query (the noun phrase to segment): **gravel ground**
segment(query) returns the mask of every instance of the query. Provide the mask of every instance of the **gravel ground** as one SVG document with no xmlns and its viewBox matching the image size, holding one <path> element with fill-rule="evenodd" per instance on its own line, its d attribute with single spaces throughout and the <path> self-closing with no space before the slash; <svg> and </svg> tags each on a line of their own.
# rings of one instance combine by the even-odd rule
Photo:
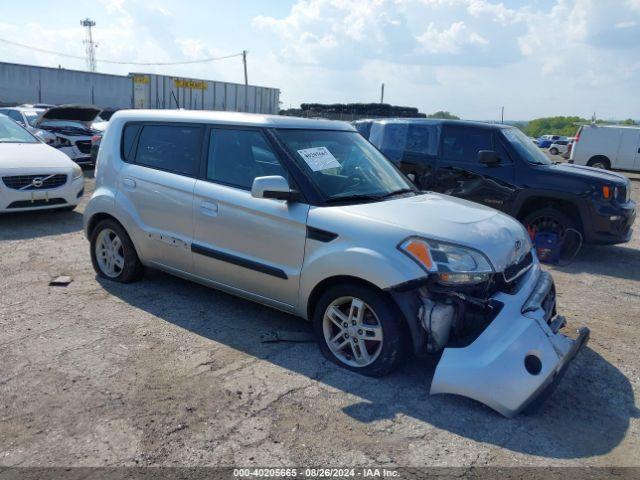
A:
<svg viewBox="0 0 640 480">
<path fill-rule="evenodd" d="M 264 343 L 264 338 L 276 330 L 307 331 L 308 325 L 292 316 L 151 270 L 141 282 L 126 286 L 98 280 L 91 267 L 87 243 L 81 231 L 81 214 L 86 198 L 75 212 L 14 214 L 0 219 L 0 466 L 202 465 L 323 466 L 375 465 L 380 466 L 583 465 L 640 466 L 640 413 L 634 398 L 640 391 L 640 360 L 638 355 L 640 308 L 640 237 L 637 232 L 629 244 L 611 247 L 585 247 L 571 266 L 551 269 L 559 290 L 559 309 L 573 327 L 585 325 L 592 329 L 592 341 L 574 362 L 558 389 L 537 415 L 505 419 L 479 403 L 449 395 L 429 397 L 428 390 L 436 359 L 415 359 L 385 379 L 369 379 L 326 363 L 314 343 Z M 50 279 L 63 273 L 75 279 L 68 287 L 49 287 Z M 634 182 L 634 199 L 640 203 L 640 183 Z M 94 180 L 88 179 L 88 196 Z"/>
</svg>

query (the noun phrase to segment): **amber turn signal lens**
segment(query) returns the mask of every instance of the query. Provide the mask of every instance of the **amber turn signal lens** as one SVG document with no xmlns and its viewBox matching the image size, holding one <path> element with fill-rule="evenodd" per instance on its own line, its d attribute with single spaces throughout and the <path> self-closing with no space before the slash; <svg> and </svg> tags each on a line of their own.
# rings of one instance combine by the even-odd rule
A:
<svg viewBox="0 0 640 480">
<path fill-rule="evenodd" d="M 602 189 L 603 197 L 608 200 L 609 198 L 610 200 L 611 196 L 612 190 L 610 186 L 606 185 L 602 187 Z"/>
<path fill-rule="evenodd" d="M 405 249 L 419 261 L 429 270 L 431 270 L 433 265 L 427 246 L 422 242 L 416 241 L 412 241 L 408 244 L 407 244 Z"/>
</svg>

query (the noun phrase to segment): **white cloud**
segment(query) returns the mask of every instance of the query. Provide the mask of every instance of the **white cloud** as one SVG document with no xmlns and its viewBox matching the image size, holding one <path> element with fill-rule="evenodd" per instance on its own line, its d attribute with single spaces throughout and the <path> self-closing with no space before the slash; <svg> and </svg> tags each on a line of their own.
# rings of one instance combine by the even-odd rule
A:
<svg viewBox="0 0 640 480">
<path fill-rule="evenodd" d="M 433 23 L 429 23 L 426 31 L 420 35 L 415 37 L 421 45 L 420 50 L 425 52 L 439 54 L 443 53 L 454 54 L 460 53 L 465 46 L 472 45 L 488 45 L 489 41 L 475 32 L 470 31 L 463 21 L 453 22 L 450 27 L 442 30 L 438 30 Z"/>
<path fill-rule="evenodd" d="M 614 26 L 619 29 L 630 28 L 636 27 L 639 24 L 635 21 L 623 21 L 616 23 Z"/>
<path fill-rule="evenodd" d="M 538 3 L 518 7 L 492 0 L 379 0 L 372 2 L 355 2 L 348 0 L 298 0 L 287 15 L 281 17 L 263 16 L 254 19 L 254 25 L 273 33 L 277 46 L 273 51 L 274 59 L 282 68 L 297 65 L 296 74 L 305 75 L 305 65 L 313 65 L 315 76 L 320 75 L 334 84 L 339 76 L 386 82 L 389 101 L 415 105 L 427 111 L 442 108 L 453 110 L 447 103 L 460 105 L 462 115 L 482 118 L 508 99 L 521 106 L 522 118 L 531 112 L 584 114 L 608 104 L 608 111 L 638 116 L 640 100 L 612 104 L 615 90 L 628 93 L 619 97 L 628 99 L 634 81 L 639 82 L 640 34 L 638 30 L 640 0 L 628 0 L 614 8 L 599 0 L 556 0 L 544 9 Z M 284 96 L 305 102 L 310 96 L 297 86 L 290 92 L 284 91 Z M 350 95 L 329 91 L 324 101 L 331 102 Z M 356 92 L 351 92 L 351 100 L 361 101 Z M 313 100 L 321 100 L 316 93 Z"/>
</svg>

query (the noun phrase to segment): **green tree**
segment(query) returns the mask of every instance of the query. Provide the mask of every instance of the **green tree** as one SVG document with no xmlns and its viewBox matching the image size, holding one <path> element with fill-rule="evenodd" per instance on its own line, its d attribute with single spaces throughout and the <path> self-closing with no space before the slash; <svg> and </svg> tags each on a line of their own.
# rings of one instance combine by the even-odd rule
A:
<svg viewBox="0 0 640 480">
<path fill-rule="evenodd" d="M 447 119 L 458 120 L 461 118 L 455 115 L 454 115 L 447 111 L 437 111 L 437 112 L 427 115 L 427 118 L 442 119 Z"/>
<path fill-rule="evenodd" d="M 629 118 L 621 122 L 621 125 L 636 125 L 636 124 L 635 120 Z"/>
<path fill-rule="evenodd" d="M 542 135 L 547 134 L 566 136 L 575 136 L 580 124 L 588 123 L 588 120 L 575 116 L 557 116 L 555 117 L 550 117 L 538 118 L 530 121 L 524 130 L 527 135 L 537 138 Z"/>
</svg>

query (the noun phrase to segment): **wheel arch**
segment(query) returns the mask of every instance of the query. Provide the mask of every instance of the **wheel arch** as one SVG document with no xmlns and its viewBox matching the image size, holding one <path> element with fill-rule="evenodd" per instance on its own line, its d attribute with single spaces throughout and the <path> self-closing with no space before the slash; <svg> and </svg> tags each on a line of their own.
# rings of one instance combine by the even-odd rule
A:
<svg viewBox="0 0 640 480">
<path fill-rule="evenodd" d="M 603 161 L 607 165 L 607 169 L 611 169 L 611 160 L 605 155 L 601 154 L 597 154 L 590 157 L 586 164 L 588 166 L 590 166 L 590 164 L 594 163 L 599 160 L 599 161 Z"/>
<path fill-rule="evenodd" d="M 423 339 L 420 336 L 417 318 L 409 318 L 408 313 L 411 309 L 399 302 L 404 300 L 402 296 L 393 295 L 391 291 L 383 289 L 368 281 L 361 278 L 348 275 L 337 275 L 325 279 L 318 283 L 312 290 L 307 302 L 306 311 L 308 320 L 312 320 L 315 308 L 323 293 L 333 286 L 343 283 L 354 283 L 371 289 L 377 292 L 387 300 L 398 311 L 404 336 L 403 341 L 408 345 L 413 345 L 413 352 L 417 351 Z"/>
<path fill-rule="evenodd" d="M 521 222 L 531 213 L 537 210 L 545 208 L 554 208 L 575 220 L 578 226 L 583 232 L 585 227 L 585 213 L 579 202 L 564 196 L 551 195 L 542 193 L 537 193 L 522 199 L 519 203 L 514 216 Z"/>
<path fill-rule="evenodd" d="M 383 290 L 374 284 L 368 281 L 358 277 L 347 275 L 337 275 L 322 280 L 316 285 L 312 289 L 307 301 L 306 309 L 307 319 L 312 319 L 314 311 L 318 301 L 324 292 L 331 287 L 343 283 L 354 283 L 376 290 L 391 299 L 391 297 Z"/>
<path fill-rule="evenodd" d="M 86 232 L 87 237 L 90 241 L 94 230 L 101 221 L 106 220 L 111 220 L 117 223 L 124 231 L 129 237 L 138 257 L 140 258 L 140 251 L 138 247 L 135 242 L 133 237 L 123 222 L 111 213 L 100 211 L 92 214 L 87 221 Z"/>
</svg>

